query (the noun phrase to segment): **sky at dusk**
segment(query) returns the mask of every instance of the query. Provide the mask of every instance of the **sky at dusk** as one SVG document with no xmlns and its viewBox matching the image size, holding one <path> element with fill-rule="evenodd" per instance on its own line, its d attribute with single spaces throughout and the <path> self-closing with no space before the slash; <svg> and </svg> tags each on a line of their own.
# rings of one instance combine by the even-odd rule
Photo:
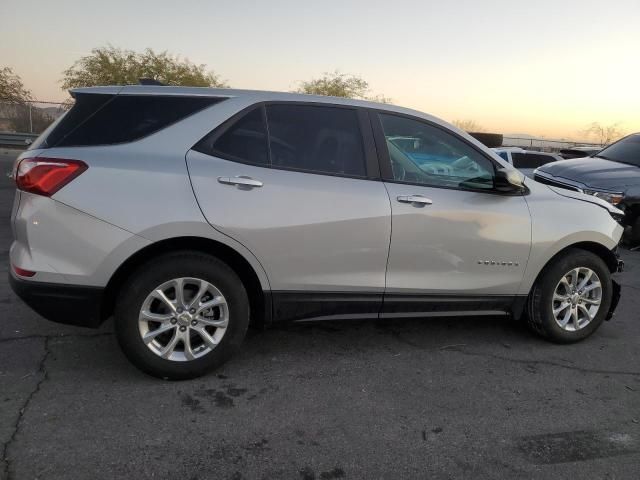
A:
<svg viewBox="0 0 640 480">
<path fill-rule="evenodd" d="M 422 0 L 368 1 L 326 0 L 313 2 L 280 0 L 258 1 L 177 1 L 0 0 L 0 66 L 10 66 L 37 99 L 58 101 L 67 98 L 59 83 L 63 71 L 93 48 L 107 45 L 136 50 L 164 50 L 208 67 L 236 88 L 292 91 L 300 82 L 337 69 L 366 79 L 373 93 L 392 97 L 393 103 L 421 110 L 448 120 L 471 119 L 491 131 L 571 138 L 579 138 L 586 125 L 596 121 L 606 125 L 619 122 L 624 131 L 640 131 L 640 0 L 546 0 L 430 1 Z"/>
</svg>

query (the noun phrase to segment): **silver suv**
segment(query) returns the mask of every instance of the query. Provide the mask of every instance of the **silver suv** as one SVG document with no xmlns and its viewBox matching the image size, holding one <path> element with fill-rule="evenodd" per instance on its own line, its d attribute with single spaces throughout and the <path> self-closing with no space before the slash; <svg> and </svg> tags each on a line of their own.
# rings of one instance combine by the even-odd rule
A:
<svg viewBox="0 0 640 480">
<path fill-rule="evenodd" d="M 95 327 L 113 314 L 117 337 L 126 356 L 143 371 L 163 378 L 195 378 L 223 363 L 241 345 L 250 322 L 266 326 L 276 321 L 473 315 L 508 315 L 525 318 L 535 332 L 557 342 L 573 342 L 587 337 L 612 315 L 620 293 L 610 275 L 621 267 L 615 251 L 623 230 L 617 221 L 623 213 L 601 199 L 527 180 L 497 155 L 454 126 L 417 111 L 362 101 L 281 93 L 153 86 L 77 88 L 74 107 L 38 138 L 16 161 L 14 174 L 17 185 L 12 221 L 15 239 L 10 251 L 10 281 L 15 292 L 38 313 L 53 321 Z"/>
</svg>

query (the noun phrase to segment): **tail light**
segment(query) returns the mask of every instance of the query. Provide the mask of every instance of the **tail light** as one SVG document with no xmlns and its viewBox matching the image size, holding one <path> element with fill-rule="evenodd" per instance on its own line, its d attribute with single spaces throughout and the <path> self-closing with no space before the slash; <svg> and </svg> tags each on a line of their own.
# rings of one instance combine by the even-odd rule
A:
<svg viewBox="0 0 640 480">
<path fill-rule="evenodd" d="M 14 271 L 18 276 L 25 277 L 33 277 L 36 273 L 36 272 L 20 268 L 14 265 L 12 265 L 12 267 Z"/>
<path fill-rule="evenodd" d="M 88 167 L 85 163 L 79 160 L 75 160 L 55 158 L 46 158 L 38 157 L 36 158 L 26 158 L 20 161 L 17 167 L 15 175 L 16 184 L 19 189 L 28 192 L 40 195 L 51 196 L 86 170 Z"/>
</svg>

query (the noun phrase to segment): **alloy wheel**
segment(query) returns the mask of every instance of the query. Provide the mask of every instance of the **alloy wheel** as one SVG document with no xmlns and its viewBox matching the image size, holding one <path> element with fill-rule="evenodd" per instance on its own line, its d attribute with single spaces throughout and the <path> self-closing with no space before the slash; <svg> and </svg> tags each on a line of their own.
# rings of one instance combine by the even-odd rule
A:
<svg viewBox="0 0 640 480">
<path fill-rule="evenodd" d="M 592 270 L 585 267 L 575 268 L 564 274 L 554 290 L 552 305 L 554 319 L 561 328 L 567 331 L 577 331 L 584 328 L 591 323 L 599 311 L 602 299 L 602 286 L 599 276 Z"/>
<path fill-rule="evenodd" d="M 139 332 L 144 343 L 154 354 L 171 361 L 191 361 L 205 356 L 219 344 L 227 329 L 229 322 L 229 314 L 227 302 L 221 292 L 212 284 L 202 279 L 182 277 L 170 280 L 156 287 L 145 299 L 140 310 L 138 320 Z"/>
</svg>

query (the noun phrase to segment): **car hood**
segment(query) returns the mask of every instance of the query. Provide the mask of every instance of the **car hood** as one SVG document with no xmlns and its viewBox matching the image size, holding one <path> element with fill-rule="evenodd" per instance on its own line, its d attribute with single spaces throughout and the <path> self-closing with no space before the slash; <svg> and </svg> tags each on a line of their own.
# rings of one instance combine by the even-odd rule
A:
<svg viewBox="0 0 640 480">
<path fill-rule="evenodd" d="M 624 212 L 613 205 L 609 203 L 602 199 L 598 198 L 594 196 L 557 187 L 552 186 L 548 186 L 549 189 L 561 196 L 593 204 L 603 208 L 613 214 L 623 216 Z"/>
<path fill-rule="evenodd" d="M 640 184 L 640 167 L 594 157 L 587 157 L 575 159 L 565 160 L 554 162 L 541 166 L 538 170 L 554 177 L 562 178 L 583 184 L 586 186 L 608 190 L 617 191 L 624 191 L 628 186 Z"/>
</svg>

